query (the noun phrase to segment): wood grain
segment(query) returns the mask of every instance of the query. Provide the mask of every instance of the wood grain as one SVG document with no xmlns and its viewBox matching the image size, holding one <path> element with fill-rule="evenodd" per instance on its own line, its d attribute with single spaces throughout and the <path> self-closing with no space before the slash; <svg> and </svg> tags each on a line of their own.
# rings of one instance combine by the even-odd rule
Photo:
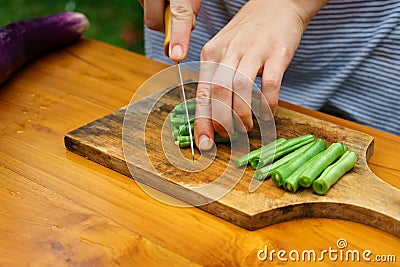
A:
<svg viewBox="0 0 400 267">
<path fill-rule="evenodd" d="M 282 262 L 276 260 L 263 262 L 257 259 L 257 252 L 267 245 L 270 250 L 312 249 L 318 251 L 334 247 L 339 238 L 346 238 L 350 249 L 370 250 L 376 255 L 397 255 L 397 262 L 389 263 L 326 261 L 311 263 L 320 266 L 397 266 L 400 253 L 400 238 L 372 227 L 349 221 L 333 219 L 302 219 L 275 224 L 255 231 L 246 230 L 197 208 L 181 208 L 163 203 L 151 197 L 132 179 L 66 150 L 63 139 L 66 133 L 115 111 L 128 104 L 134 93 L 140 98 L 155 93 L 161 86 L 135 93 L 142 84 L 156 72 L 166 69 L 167 65 L 95 40 L 84 38 L 78 43 L 47 55 L 28 65 L 0 89 L 0 266 L 133 266 L 169 266 L 173 265 L 232 266 L 281 266 Z M 280 106 L 366 133 L 374 137 L 374 152 L 368 163 L 374 173 L 388 183 L 400 188 L 400 138 L 377 130 L 286 103 L 280 101 Z M 285 266 L 299 266 L 299 262 L 288 261 Z M 154 189 L 152 194 L 160 194 L 160 198 L 166 196 Z"/>
<path fill-rule="evenodd" d="M 204 170 L 196 171 L 196 163 L 191 163 L 188 149 L 182 150 L 182 157 L 171 136 L 168 121 L 168 114 L 172 111 L 174 104 L 181 102 L 180 89 L 178 87 L 159 92 L 99 119 L 67 134 L 65 138 L 66 146 L 69 150 L 126 175 L 134 177 L 138 181 L 207 211 L 249 230 L 254 230 L 273 224 L 300 218 L 315 217 L 335 218 L 354 221 L 370 225 L 400 237 L 400 191 L 382 181 L 371 172 L 367 165 L 367 159 L 373 154 L 373 140 L 371 136 L 283 108 L 279 108 L 273 125 L 268 128 L 269 141 L 278 137 L 290 138 L 310 133 L 324 140 L 328 145 L 333 142 L 341 142 L 358 155 L 358 161 L 354 170 L 344 176 L 329 192 L 326 196 L 316 196 L 311 189 L 301 190 L 295 194 L 284 192 L 269 180 L 265 182 L 254 192 L 249 192 L 253 172 L 249 166 L 242 175 L 230 162 L 233 150 L 227 145 L 219 145 L 216 156 Z M 260 129 L 258 125 L 249 133 L 251 149 L 260 147 Z M 195 94 L 195 84 L 186 84 L 188 98 L 193 98 Z M 230 192 L 216 199 L 215 192 Z M 172 155 L 177 156 L 172 163 L 167 151 L 173 151 Z M 204 187 L 212 183 L 212 187 Z M 237 142 L 242 142 L 243 136 Z M 181 166 L 188 166 L 187 170 Z"/>
</svg>

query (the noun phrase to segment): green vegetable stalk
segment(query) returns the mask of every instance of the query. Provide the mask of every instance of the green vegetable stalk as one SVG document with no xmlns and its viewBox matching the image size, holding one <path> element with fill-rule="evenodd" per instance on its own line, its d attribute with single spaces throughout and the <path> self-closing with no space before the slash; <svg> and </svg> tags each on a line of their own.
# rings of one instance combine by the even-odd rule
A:
<svg viewBox="0 0 400 267">
<path fill-rule="evenodd" d="M 171 132 L 174 138 L 175 144 L 181 148 L 183 148 L 191 146 L 190 140 L 189 131 L 194 132 L 195 108 L 196 102 L 187 102 L 188 112 L 189 112 L 189 116 L 190 130 L 186 118 L 186 114 L 185 107 L 184 103 L 176 104 L 173 110 L 170 115 L 170 124 Z M 238 139 L 238 133 L 236 132 L 231 136 L 226 138 L 222 137 L 217 133 L 215 133 L 214 138 L 215 143 L 222 143 L 227 142 L 234 141 Z"/>
<path fill-rule="evenodd" d="M 314 136 L 310 134 L 305 135 L 289 139 L 284 142 L 276 147 L 275 151 L 273 150 L 263 150 L 261 154 L 257 157 L 255 157 L 249 160 L 252 167 L 256 169 L 260 168 L 266 165 L 274 160 L 291 152 L 305 145 L 314 141 Z"/>
<path fill-rule="evenodd" d="M 322 139 L 319 138 L 313 142 L 312 146 L 311 146 L 303 153 L 291 160 L 286 164 L 273 171 L 271 174 L 272 181 L 278 186 L 282 186 L 283 185 L 285 180 L 297 169 L 311 158 L 319 153 L 325 149 L 326 145 L 322 140 Z"/>
<path fill-rule="evenodd" d="M 250 162 L 249 161 L 255 158 L 259 158 L 261 153 L 268 150 L 272 150 L 272 154 L 273 153 L 276 147 L 281 144 L 285 142 L 287 140 L 284 138 L 280 138 L 276 140 L 272 142 L 271 142 L 264 146 L 258 149 L 252 151 L 243 156 L 235 161 L 235 165 L 238 167 L 246 165 Z"/>
<path fill-rule="evenodd" d="M 301 175 L 308 169 L 313 169 L 316 163 L 321 160 L 321 159 L 323 155 L 324 151 L 322 151 L 307 161 L 298 168 L 288 177 L 284 180 L 283 187 L 287 190 L 293 193 L 295 193 L 299 187 L 299 183 Z"/>
<path fill-rule="evenodd" d="M 321 157 L 312 167 L 313 168 L 309 168 L 303 172 L 301 176 L 299 181 L 300 185 L 304 187 L 308 187 L 312 185 L 313 182 L 325 169 L 342 155 L 347 150 L 346 146 L 341 143 L 337 142 L 330 145 L 323 153 Z"/>
<path fill-rule="evenodd" d="M 236 141 L 238 138 L 238 133 L 235 133 L 229 137 L 221 137 L 220 135 L 216 134 L 215 134 L 214 138 L 214 142 L 217 143 L 225 143 L 233 141 Z M 175 142 L 175 144 L 179 146 L 181 148 L 190 147 L 190 137 L 186 135 L 180 135 Z"/>
<path fill-rule="evenodd" d="M 179 103 L 174 106 L 173 113 L 176 114 L 185 114 L 186 112 L 184 103 Z M 195 109 L 196 103 L 194 102 L 186 102 L 188 110 L 189 113 L 193 114 L 195 113 Z"/>
<path fill-rule="evenodd" d="M 290 153 L 271 164 L 263 167 L 255 171 L 254 176 L 257 180 L 261 180 L 261 181 L 268 177 L 273 171 L 287 163 L 294 158 L 301 154 L 309 148 L 313 143 L 310 143 L 305 145 Z"/>
<path fill-rule="evenodd" d="M 328 192 L 329 188 L 337 182 L 345 173 L 349 171 L 354 167 L 357 160 L 357 157 L 355 153 L 351 151 L 346 151 L 339 159 L 338 161 L 333 164 L 329 166 L 322 172 L 321 176 L 314 181 L 312 185 L 314 192 L 320 195 L 324 195 Z"/>
</svg>

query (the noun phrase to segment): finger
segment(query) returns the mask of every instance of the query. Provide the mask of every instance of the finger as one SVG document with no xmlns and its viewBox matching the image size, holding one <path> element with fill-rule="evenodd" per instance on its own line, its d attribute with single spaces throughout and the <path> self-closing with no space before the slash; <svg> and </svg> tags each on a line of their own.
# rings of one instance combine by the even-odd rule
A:
<svg viewBox="0 0 400 267">
<path fill-rule="evenodd" d="M 213 75 L 212 82 L 210 89 L 211 102 L 212 108 L 212 115 L 213 123 L 215 131 L 223 137 L 228 137 L 234 133 L 234 129 L 232 117 L 232 112 L 233 80 L 237 63 L 233 63 L 227 64 L 219 63 Z"/>
<path fill-rule="evenodd" d="M 194 125 L 194 136 L 196 145 L 199 149 L 204 151 L 209 150 L 213 147 L 214 130 L 211 118 L 212 114 L 211 108 L 210 89 L 210 85 L 211 79 L 215 69 L 216 63 L 208 62 L 200 62 L 200 66 L 199 81 L 196 93 L 196 111 Z"/>
<path fill-rule="evenodd" d="M 150 1 L 145 1 L 143 2 L 144 14 L 144 22 L 145 24 L 149 29 L 161 32 L 164 32 L 164 20 L 163 22 L 164 15 L 165 1 L 161 0 L 154 0 Z"/>
<path fill-rule="evenodd" d="M 201 0 L 192 0 L 192 5 L 193 13 L 197 16 L 199 12 L 201 5 Z"/>
<path fill-rule="evenodd" d="M 176 0 L 170 2 L 171 14 L 171 28 L 170 51 L 169 55 L 171 59 L 178 62 L 182 60 L 186 57 L 188 49 L 190 38 L 191 31 L 193 26 L 193 19 L 194 15 L 191 0 Z"/>
<path fill-rule="evenodd" d="M 201 0 L 192 0 L 192 8 L 193 12 L 194 16 L 193 14 L 192 26 L 192 30 L 194 30 L 196 25 L 197 16 L 199 12 L 201 5 Z"/>
<path fill-rule="evenodd" d="M 196 94 L 196 111 L 194 125 L 195 130 L 194 134 L 196 146 L 201 150 L 205 151 L 211 149 L 213 145 L 214 134 L 214 130 L 211 118 L 212 110 L 211 112 L 210 89 L 210 85 L 206 83 L 198 83 Z"/>
<path fill-rule="evenodd" d="M 282 81 L 283 75 L 289 64 L 290 60 L 287 59 L 287 57 L 277 54 L 270 58 L 265 61 L 263 72 L 261 86 L 262 84 L 262 95 L 260 104 L 261 112 L 261 118 L 264 120 L 268 120 L 272 119 L 278 105 L 280 87 Z"/>
<path fill-rule="evenodd" d="M 255 80 L 259 69 L 262 64 L 262 61 L 258 59 L 259 57 L 244 56 L 239 63 L 238 68 L 235 74 L 233 82 L 233 108 L 235 115 L 235 120 L 237 128 L 241 132 L 246 132 L 250 131 L 253 127 L 253 123 L 251 105 L 252 93 Z"/>
</svg>

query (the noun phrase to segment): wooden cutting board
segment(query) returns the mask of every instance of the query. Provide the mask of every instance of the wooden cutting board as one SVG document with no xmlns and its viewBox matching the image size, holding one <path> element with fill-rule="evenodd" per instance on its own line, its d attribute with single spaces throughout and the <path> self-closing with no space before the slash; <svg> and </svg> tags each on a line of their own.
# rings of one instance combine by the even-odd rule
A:
<svg viewBox="0 0 400 267">
<path fill-rule="evenodd" d="M 265 140 L 272 136 L 289 138 L 310 133 L 324 140 L 328 146 L 332 142 L 341 142 L 358 155 L 358 161 L 354 169 L 339 180 L 324 197 L 313 193 L 311 188 L 303 189 L 294 194 L 276 187 L 270 179 L 258 185 L 252 177 L 254 172 L 251 168 L 235 168 L 232 162 L 241 150 L 227 144 L 218 144 L 216 152 L 200 154 L 196 149 L 196 163 L 191 163 L 190 148 L 180 150 L 174 143 L 169 130 L 168 116 L 174 105 L 181 102 L 180 89 L 172 88 L 152 95 L 70 132 L 65 137 L 65 144 L 67 149 L 123 174 L 132 177 L 137 181 L 191 204 L 242 227 L 253 230 L 277 223 L 302 218 L 321 217 L 349 220 L 372 226 L 400 237 L 400 190 L 386 183 L 372 173 L 367 165 L 367 161 L 372 154 L 374 141 L 371 136 L 324 121 L 279 107 L 275 119 L 274 125 L 256 125 L 248 135 L 250 150 L 261 146 L 261 132 Z M 187 98 L 193 98 L 195 94 L 195 86 L 186 85 Z M 247 134 L 239 138 L 239 145 L 247 138 Z M 260 127 L 271 129 L 267 133 L 260 131 Z M 172 154 L 179 157 L 170 159 Z M 257 105 L 258 101 L 252 101 Z"/>
</svg>

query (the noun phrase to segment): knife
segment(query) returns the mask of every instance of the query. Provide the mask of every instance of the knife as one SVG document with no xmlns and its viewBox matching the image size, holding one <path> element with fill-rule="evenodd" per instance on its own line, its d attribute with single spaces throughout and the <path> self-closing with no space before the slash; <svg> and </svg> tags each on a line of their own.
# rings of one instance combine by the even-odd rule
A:
<svg viewBox="0 0 400 267">
<path fill-rule="evenodd" d="M 194 151 L 193 136 L 191 130 L 190 131 L 191 128 L 187 103 L 184 85 L 182 76 L 182 72 L 180 66 L 180 62 L 178 61 L 177 60 L 176 65 L 177 65 L 180 82 L 180 86 L 182 91 L 184 107 L 185 107 L 186 118 L 188 126 L 189 132 L 189 136 L 191 147 L 192 161 L 194 161 Z M 169 56 L 169 46 L 170 42 L 171 26 L 170 5 L 168 1 L 165 7 L 164 18 L 165 30 L 164 47 L 164 51 L 165 55 Z"/>
</svg>

